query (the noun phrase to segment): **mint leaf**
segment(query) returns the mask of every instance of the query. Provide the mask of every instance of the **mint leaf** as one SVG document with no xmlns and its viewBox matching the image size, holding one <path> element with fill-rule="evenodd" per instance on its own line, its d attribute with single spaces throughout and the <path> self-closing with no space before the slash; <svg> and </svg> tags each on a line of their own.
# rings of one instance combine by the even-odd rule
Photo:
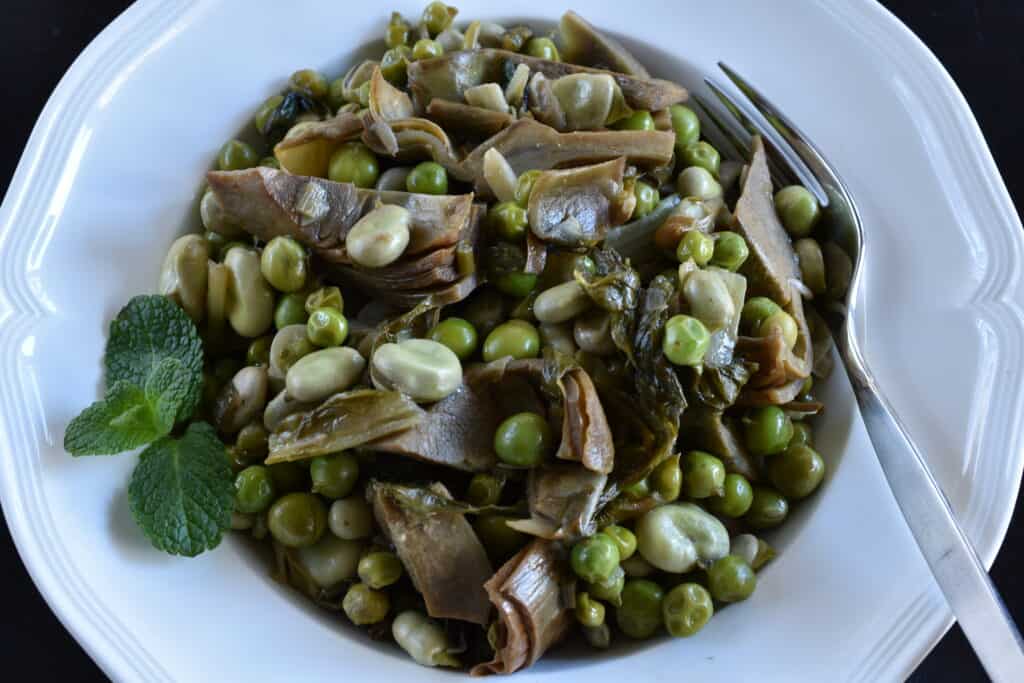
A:
<svg viewBox="0 0 1024 683">
<path fill-rule="evenodd" d="M 188 403 L 192 386 L 192 376 L 177 358 L 165 358 L 154 368 L 146 382 L 144 390 L 145 398 L 160 424 L 167 424 L 167 429 L 160 436 L 170 432 L 182 407 Z"/>
<path fill-rule="evenodd" d="M 234 497 L 233 479 L 224 448 L 210 424 L 199 422 L 190 425 L 181 440 L 164 437 L 144 450 L 132 475 L 128 490 L 130 508 L 138 524 L 154 546 L 168 553 L 192 557 L 219 544 L 223 531 L 229 528 Z"/>
<path fill-rule="evenodd" d="M 202 345 L 195 325 L 182 309 L 162 295 L 143 295 L 132 298 L 111 323 L 105 358 L 107 382 L 112 385 L 122 381 L 142 389 L 146 387 L 151 375 L 165 359 L 172 359 L 181 363 L 182 386 L 176 386 L 175 393 L 181 392 L 181 401 L 177 408 L 177 419 L 186 419 L 193 413 L 199 401 L 201 391 L 203 358 Z"/>
<path fill-rule="evenodd" d="M 134 449 L 167 434 L 173 426 L 177 405 L 170 409 L 170 414 L 158 415 L 147 400 L 144 391 L 123 381 L 112 386 L 105 398 L 92 404 L 70 422 L 65 433 L 63 448 L 74 456 L 87 455 L 108 455 Z"/>
</svg>

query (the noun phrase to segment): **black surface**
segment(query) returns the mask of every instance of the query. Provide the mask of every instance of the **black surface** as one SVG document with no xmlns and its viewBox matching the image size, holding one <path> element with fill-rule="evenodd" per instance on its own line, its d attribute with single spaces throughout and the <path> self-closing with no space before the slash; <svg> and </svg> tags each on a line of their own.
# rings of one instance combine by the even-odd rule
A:
<svg viewBox="0 0 1024 683">
<path fill-rule="evenodd" d="M 946 66 L 972 106 L 1015 201 L 1024 196 L 1024 170 L 1019 161 L 1024 150 L 1021 122 L 1020 94 L 1024 88 L 1024 4 L 1018 0 L 940 0 L 936 2 L 905 0 L 884 3 L 924 40 Z M 7 0 L 0 17 L 0 83 L 7 84 L 0 109 L 4 132 L 0 156 L 0 191 L 5 191 L 31 128 L 52 89 L 80 51 L 128 3 L 105 0 L 86 2 L 47 0 Z M 103 676 L 54 617 L 32 584 L 3 525 L 0 541 L 0 603 L 0 653 L 8 671 L 31 671 L 34 680 L 103 680 Z M 913 675 L 913 681 L 983 681 L 985 676 L 958 626 L 954 627 Z M 1024 584 L 1017 584 L 1016 572 L 1024 553 L 1023 506 L 1018 502 L 1016 515 L 991 573 L 1016 619 L 1024 623 Z"/>
</svg>

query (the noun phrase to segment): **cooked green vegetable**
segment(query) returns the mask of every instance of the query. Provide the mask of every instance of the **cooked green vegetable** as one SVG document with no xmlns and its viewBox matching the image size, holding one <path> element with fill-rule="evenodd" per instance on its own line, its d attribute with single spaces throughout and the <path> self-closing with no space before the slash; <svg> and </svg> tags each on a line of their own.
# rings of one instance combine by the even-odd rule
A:
<svg viewBox="0 0 1024 683">
<path fill-rule="evenodd" d="M 372 589 L 378 590 L 396 583 L 401 577 L 404 570 L 400 560 L 394 553 L 377 551 L 367 554 L 358 563 L 358 574 L 361 581 Z"/>
<path fill-rule="evenodd" d="M 633 218 L 638 219 L 642 218 L 650 213 L 657 205 L 660 200 L 660 196 L 657 189 L 645 182 L 639 181 L 635 184 L 634 191 L 636 199 L 636 206 L 633 214 Z"/>
<path fill-rule="evenodd" d="M 756 575 L 749 565 L 740 558 L 733 555 L 728 555 L 715 561 L 707 571 L 708 585 L 711 595 L 720 602 L 735 602 L 744 600 L 751 595 L 756 586 Z"/>
<path fill-rule="evenodd" d="M 703 586 L 695 583 L 683 583 L 670 590 L 665 596 L 662 602 L 662 615 L 665 627 L 672 637 L 686 637 L 693 636 L 703 628 L 713 615 L 714 611 L 711 595 Z"/>
<path fill-rule="evenodd" d="M 318 456 L 310 461 L 310 475 L 313 485 L 313 492 L 332 499 L 344 498 L 351 493 L 359 477 L 359 469 L 358 462 L 355 457 L 347 453 L 340 453 L 328 456 Z"/>
<path fill-rule="evenodd" d="M 599 533 L 582 540 L 573 546 L 571 553 L 571 562 L 573 571 L 583 580 L 592 583 L 608 579 L 620 562 L 620 557 L 617 543 L 604 533 Z"/>
<path fill-rule="evenodd" d="M 415 166 L 406 179 L 406 188 L 409 192 L 436 195 L 443 195 L 448 193 L 448 182 L 447 171 L 440 164 L 433 162 L 422 162 Z"/>
<path fill-rule="evenodd" d="M 793 435 L 793 425 L 791 420 L 779 406 L 765 406 L 751 411 L 744 420 L 745 424 L 745 444 L 753 455 L 771 455 L 782 452 L 786 447 Z"/>
<path fill-rule="evenodd" d="M 266 467 L 259 465 L 252 465 L 238 473 L 235 478 L 235 508 L 241 513 L 258 513 L 267 509 L 273 501 L 275 494 L 273 483 Z"/>
<path fill-rule="evenodd" d="M 560 56 L 557 48 L 553 41 L 549 38 L 543 37 L 535 37 L 527 41 L 524 52 L 529 56 L 551 61 L 560 61 Z"/>
<path fill-rule="evenodd" d="M 363 583 L 356 583 L 349 588 L 343 600 L 342 607 L 347 617 L 356 625 L 366 625 L 378 623 L 384 620 L 390 608 L 390 603 L 386 593 L 372 588 Z"/>
<path fill-rule="evenodd" d="M 694 111 L 685 105 L 675 104 L 668 108 L 672 125 L 676 136 L 675 143 L 678 150 L 685 150 L 698 142 L 701 128 L 699 119 Z M 707 169 L 713 173 L 718 172 Z"/>
<path fill-rule="evenodd" d="M 665 325 L 663 348 L 666 357 L 675 365 L 694 366 L 701 364 L 710 343 L 710 334 L 702 322 L 696 318 L 681 314 L 672 317 Z"/>
<path fill-rule="evenodd" d="M 662 623 L 662 604 L 664 597 L 664 591 L 660 586 L 652 581 L 644 579 L 634 579 L 627 582 L 622 592 L 622 605 L 616 609 L 616 619 L 619 627 L 626 635 L 636 639 L 644 639 L 653 635 Z"/>
<path fill-rule="evenodd" d="M 699 267 L 704 267 L 709 263 L 712 257 L 715 245 L 713 239 L 698 230 L 689 230 L 684 233 L 677 247 L 676 256 L 681 264 L 691 260 Z"/>
<path fill-rule="evenodd" d="M 484 361 L 489 362 L 507 356 L 517 359 L 534 358 L 539 354 L 540 344 L 539 335 L 535 327 L 526 321 L 512 320 L 497 326 L 485 339 L 482 352 Z"/>
<path fill-rule="evenodd" d="M 377 160 L 373 153 L 362 142 L 346 142 L 330 158 L 328 168 L 328 178 L 332 181 L 337 182 L 352 183 L 358 187 L 365 188 L 373 187 L 379 175 L 379 168 Z"/>
<path fill-rule="evenodd" d="M 788 515 L 789 508 L 787 500 L 777 491 L 767 487 L 755 486 L 750 507 L 743 518 L 749 526 L 755 529 L 765 529 L 777 526 L 783 522 Z"/>
<path fill-rule="evenodd" d="M 575 614 L 578 622 L 583 626 L 593 628 L 601 626 L 604 622 L 605 618 L 605 606 L 596 600 L 591 599 L 587 592 L 581 592 L 576 597 L 576 601 Z"/>
<path fill-rule="evenodd" d="M 742 517 L 750 509 L 753 499 L 753 488 L 747 479 L 740 474 L 730 473 L 725 476 L 721 493 L 708 498 L 708 505 L 712 511 L 721 516 L 735 518 Z"/>
<path fill-rule="evenodd" d="M 550 428 L 543 417 L 535 413 L 523 412 L 509 417 L 499 425 L 494 436 L 494 450 L 503 463 L 517 467 L 533 467 L 539 465 L 551 450 L 553 440 Z"/>
<path fill-rule="evenodd" d="M 687 453 L 682 460 L 684 484 L 684 490 L 687 497 L 695 499 L 702 499 L 723 495 L 726 476 L 726 470 L 721 460 L 711 454 L 698 450 L 694 450 Z"/>
<path fill-rule="evenodd" d="M 720 157 L 719 153 L 713 146 L 703 140 L 681 148 L 680 155 L 681 161 L 687 166 L 696 166 L 704 169 L 717 178 L 720 168 Z"/>
<path fill-rule="evenodd" d="M 307 323 L 307 335 L 311 343 L 320 347 L 328 347 L 339 346 L 344 343 L 348 335 L 348 323 L 346 317 L 336 309 L 327 307 L 314 310 L 309 316 Z"/>
<path fill-rule="evenodd" d="M 217 169 L 224 171 L 231 171 L 249 168 L 257 165 L 260 157 L 249 144 L 238 140 L 229 140 L 220 148 L 217 158 Z"/>
<path fill-rule="evenodd" d="M 452 317 L 444 320 L 434 327 L 429 334 L 431 339 L 442 344 L 447 347 L 461 360 L 465 360 L 472 356 L 476 350 L 478 342 L 478 338 L 476 330 L 472 324 L 462 318 Z"/>
<path fill-rule="evenodd" d="M 783 188 L 776 193 L 774 199 L 776 209 L 780 220 L 787 231 L 793 238 L 807 237 L 815 226 L 820 216 L 820 207 L 814 196 L 805 188 L 799 185 L 794 185 Z"/>
<path fill-rule="evenodd" d="M 715 241 L 713 254 L 710 264 L 731 271 L 737 271 L 747 259 L 749 255 L 749 250 L 744 238 L 735 232 L 727 231 L 715 233 Z"/>
<path fill-rule="evenodd" d="M 800 499 L 809 495 L 820 485 L 825 473 L 825 465 L 820 455 L 811 446 L 800 444 L 792 444 L 783 452 L 771 458 L 768 464 L 769 477 L 776 488 L 789 499 Z"/>
<path fill-rule="evenodd" d="M 327 515 L 325 506 L 319 498 L 311 494 L 295 492 L 287 494 L 276 500 L 268 512 L 268 526 L 271 534 L 277 542 L 288 547 L 303 547 L 312 545 L 320 539 L 327 527 Z"/>
</svg>

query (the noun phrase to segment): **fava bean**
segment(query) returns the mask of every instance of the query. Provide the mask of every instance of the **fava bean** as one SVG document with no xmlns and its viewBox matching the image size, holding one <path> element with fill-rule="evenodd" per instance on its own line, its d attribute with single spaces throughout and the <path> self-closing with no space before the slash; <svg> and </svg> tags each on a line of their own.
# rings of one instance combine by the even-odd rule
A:
<svg viewBox="0 0 1024 683">
<path fill-rule="evenodd" d="M 281 377 L 285 377 L 289 369 L 301 358 L 313 352 L 315 348 L 308 339 L 305 324 L 293 324 L 280 329 L 275 335 L 271 343 L 269 359 L 271 371 Z"/>
<path fill-rule="evenodd" d="M 226 434 L 233 434 L 257 417 L 264 409 L 267 400 L 268 382 L 267 370 L 265 367 L 247 366 L 238 371 L 232 379 L 222 390 L 214 406 L 214 421 L 220 431 Z"/>
<path fill-rule="evenodd" d="M 353 261 L 359 265 L 369 268 L 379 268 L 389 265 L 400 258 L 408 245 L 410 237 L 411 214 L 405 207 L 385 204 L 377 207 L 358 220 L 346 236 L 346 248 Z"/>
<path fill-rule="evenodd" d="M 436 341 L 424 339 L 409 339 L 401 342 L 384 344 L 377 348 L 371 359 L 375 381 L 379 380 L 420 402 L 431 402 L 441 400 L 458 389 L 462 383 L 462 368 L 459 359 L 451 349 Z"/>
<path fill-rule="evenodd" d="M 690 166 L 682 171 L 677 178 L 676 186 L 680 197 L 689 197 L 706 200 L 722 197 L 723 192 L 722 186 L 708 169 L 700 166 Z"/>
<path fill-rule="evenodd" d="M 679 573 L 688 571 L 698 564 L 706 565 L 727 554 L 729 549 L 729 534 L 719 520 L 692 503 L 673 503 L 656 508 L 644 514 L 636 524 L 636 533 L 639 553 L 651 564 L 664 571 Z"/>
<path fill-rule="evenodd" d="M 392 623 L 391 632 L 396 642 L 418 663 L 424 666 L 438 666 L 457 667 L 461 664 L 449 651 L 450 647 L 443 629 L 420 612 L 415 610 L 408 610 L 396 616 Z"/>
<path fill-rule="evenodd" d="M 265 280 L 277 290 L 285 293 L 298 291 L 305 286 L 307 273 L 307 263 L 305 249 L 295 240 L 286 236 L 279 236 L 273 238 L 264 248 L 261 255 L 261 272 Z"/>
<path fill-rule="evenodd" d="M 689 306 L 691 315 L 698 319 L 709 329 L 721 329 L 732 323 L 736 315 L 735 304 L 729 291 L 722 279 L 715 272 L 699 270 L 690 274 L 686 279 L 682 287 L 683 295 Z"/>
<path fill-rule="evenodd" d="M 533 312 L 538 321 L 542 323 L 553 324 L 565 322 L 574 318 L 589 308 L 591 304 L 591 299 L 582 286 L 576 280 L 571 280 L 545 290 L 538 295 L 534 303 Z"/>
<path fill-rule="evenodd" d="M 208 242 L 201 236 L 192 234 L 180 237 L 173 243 L 166 256 L 161 270 L 158 287 L 158 291 L 176 303 L 197 323 L 201 321 L 205 313 L 207 298 L 207 286 L 209 251 Z"/>
<path fill-rule="evenodd" d="M 609 314 L 602 310 L 594 310 L 578 316 L 575 320 L 573 328 L 573 337 L 580 350 L 600 356 L 606 356 L 614 353 L 617 349 L 611 334 L 611 319 Z"/>
<path fill-rule="evenodd" d="M 228 271 L 228 289 L 229 293 L 226 311 L 228 320 L 234 330 L 241 336 L 252 338 L 264 334 L 272 325 L 274 313 L 274 293 L 260 272 L 260 257 L 253 249 L 235 247 L 229 250 L 224 258 L 224 264 Z"/>
</svg>

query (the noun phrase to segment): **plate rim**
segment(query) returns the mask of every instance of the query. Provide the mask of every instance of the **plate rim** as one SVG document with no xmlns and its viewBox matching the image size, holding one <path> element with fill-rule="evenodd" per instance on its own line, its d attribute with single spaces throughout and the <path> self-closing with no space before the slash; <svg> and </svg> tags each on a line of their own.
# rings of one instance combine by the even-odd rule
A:
<svg viewBox="0 0 1024 683">
<path fill-rule="evenodd" d="M 12 398 L 21 388 L 15 359 L 24 336 L 47 313 L 48 305 L 33 288 L 30 277 L 13 272 L 0 274 L 0 357 L 0 423 L 8 427 L 0 432 L 0 501 L 17 550 L 31 578 L 58 619 L 107 675 L 115 679 L 172 680 L 170 675 L 81 582 L 76 591 L 71 559 L 59 557 L 63 547 L 46 524 L 29 525 L 27 519 L 47 519 L 37 502 L 39 482 L 24 475 L 33 464 L 17 461 L 15 444 L 40 436 L 27 433 L 25 424 L 38 425 L 32 406 L 18 408 Z M 0 207 L 0 255 L 22 250 L 30 254 L 39 249 L 41 236 L 18 235 L 13 228 L 23 214 L 39 215 L 32 225 L 44 225 L 44 205 L 58 188 L 60 162 L 75 152 L 69 135 L 78 129 L 92 99 L 82 95 L 101 88 L 106 81 L 97 75 L 120 72 L 142 50 L 201 4 L 193 0 L 140 0 L 122 13 L 95 37 L 66 71 L 37 119 Z M 933 122 L 960 147 L 960 160 L 978 171 L 974 182 L 985 191 L 986 207 L 997 220 L 983 222 L 998 239 L 999 230 L 1018 256 L 1024 243 L 1019 217 L 975 117 L 959 88 L 931 50 L 899 19 L 875 0 L 853 3 L 843 0 L 814 0 L 824 10 L 840 16 L 875 42 L 886 44 L 904 68 L 916 68 L 915 74 L 934 88 L 921 98 L 942 108 L 946 120 Z M 954 622 L 943 604 L 944 615 L 936 615 L 925 591 L 906 620 L 942 616 L 938 629 L 916 635 L 921 645 L 903 668 L 903 676 L 911 673 Z M 976 298 L 1004 306 L 1001 315 L 1024 328 L 1024 317 L 1012 294 L 1020 295 L 1020 276 L 1012 272 L 1002 275 L 997 291 Z M 998 510 L 991 541 L 977 550 L 986 566 L 991 566 L 1007 532 L 1013 510 L 1012 503 Z M 1007 473 L 1012 490 L 1019 492 L 1024 448 Z M 860 669 L 860 674 L 879 673 L 877 656 Z M 980 202 L 973 202 L 969 208 L 977 212 Z M 21 418 L 11 427 L 11 414 Z"/>
</svg>

